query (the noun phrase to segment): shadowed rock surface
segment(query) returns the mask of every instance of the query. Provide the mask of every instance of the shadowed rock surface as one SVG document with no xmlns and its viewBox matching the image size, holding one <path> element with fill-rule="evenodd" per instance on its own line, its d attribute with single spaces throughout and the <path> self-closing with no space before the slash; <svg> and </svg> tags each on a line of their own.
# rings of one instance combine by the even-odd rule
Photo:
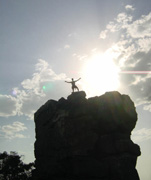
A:
<svg viewBox="0 0 151 180">
<path fill-rule="evenodd" d="M 138 145 L 134 144 L 130 138 L 131 132 L 134 128 L 137 120 L 137 114 L 132 100 L 126 95 L 122 95 L 118 92 L 108 92 L 101 96 L 87 99 L 84 91 L 80 91 L 72 94 L 66 99 L 62 98 L 58 101 L 50 100 L 39 109 L 35 114 L 36 135 L 35 152 L 36 164 L 35 179 L 67 180 L 76 180 L 74 179 L 83 180 L 139 180 L 139 177 L 136 169 L 135 169 L 137 158 L 140 154 L 140 149 Z"/>
</svg>

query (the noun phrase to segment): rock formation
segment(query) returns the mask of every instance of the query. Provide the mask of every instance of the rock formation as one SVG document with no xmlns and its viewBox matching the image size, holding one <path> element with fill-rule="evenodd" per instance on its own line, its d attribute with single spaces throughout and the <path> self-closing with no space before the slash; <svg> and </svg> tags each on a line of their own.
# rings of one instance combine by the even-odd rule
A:
<svg viewBox="0 0 151 180">
<path fill-rule="evenodd" d="M 55 180 L 76 180 L 74 179 L 83 180 L 139 180 L 139 177 L 136 169 L 135 169 L 137 158 L 140 154 L 140 150 L 139 146 L 133 143 L 130 137 L 131 133 L 135 126 L 137 119 L 137 114 L 132 100 L 126 95 L 122 95 L 118 92 L 108 92 L 101 96 L 87 99 L 84 91 L 73 93 L 66 99 L 62 98 L 58 101 L 50 100 L 39 109 L 35 114 L 36 135 L 35 150 L 36 166 L 35 179 L 48 180 L 48 179 Z"/>
</svg>

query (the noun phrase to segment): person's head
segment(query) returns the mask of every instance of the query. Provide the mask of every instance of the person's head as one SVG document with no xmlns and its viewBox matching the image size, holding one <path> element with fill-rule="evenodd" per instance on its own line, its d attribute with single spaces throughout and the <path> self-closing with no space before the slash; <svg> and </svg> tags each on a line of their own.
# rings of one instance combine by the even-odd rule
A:
<svg viewBox="0 0 151 180">
<path fill-rule="evenodd" d="M 73 81 L 74 81 L 73 77 L 72 80 Z"/>
</svg>

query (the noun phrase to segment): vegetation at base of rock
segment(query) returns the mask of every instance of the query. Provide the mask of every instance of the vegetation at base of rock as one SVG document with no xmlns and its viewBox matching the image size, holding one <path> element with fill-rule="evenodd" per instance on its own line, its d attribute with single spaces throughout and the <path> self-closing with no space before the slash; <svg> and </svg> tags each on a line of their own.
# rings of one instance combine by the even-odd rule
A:
<svg viewBox="0 0 151 180">
<path fill-rule="evenodd" d="M 0 153 L 0 180 L 30 180 L 32 177 L 32 171 L 34 168 L 34 163 L 31 163 L 27 164 L 23 163 L 22 158 L 23 156 L 18 155 L 18 153 L 16 152 L 10 152 L 10 154 L 6 153 L 8 152 L 2 152 L 4 153 Z"/>
</svg>

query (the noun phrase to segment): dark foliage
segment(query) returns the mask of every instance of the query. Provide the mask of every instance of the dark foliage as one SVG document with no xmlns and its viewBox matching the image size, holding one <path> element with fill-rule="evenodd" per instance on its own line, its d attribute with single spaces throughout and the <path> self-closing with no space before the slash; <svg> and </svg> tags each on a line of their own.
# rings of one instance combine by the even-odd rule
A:
<svg viewBox="0 0 151 180">
<path fill-rule="evenodd" d="M 25 180 L 30 179 L 32 175 L 32 171 L 34 168 L 34 163 L 25 164 L 25 163 L 21 160 L 22 156 L 20 156 L 15 152 L 10 152 L 10 154 L 6 153 L 8 152 L 2 152 L 4 153 L 0 153 L 0 180 Z"/>
</svg>

